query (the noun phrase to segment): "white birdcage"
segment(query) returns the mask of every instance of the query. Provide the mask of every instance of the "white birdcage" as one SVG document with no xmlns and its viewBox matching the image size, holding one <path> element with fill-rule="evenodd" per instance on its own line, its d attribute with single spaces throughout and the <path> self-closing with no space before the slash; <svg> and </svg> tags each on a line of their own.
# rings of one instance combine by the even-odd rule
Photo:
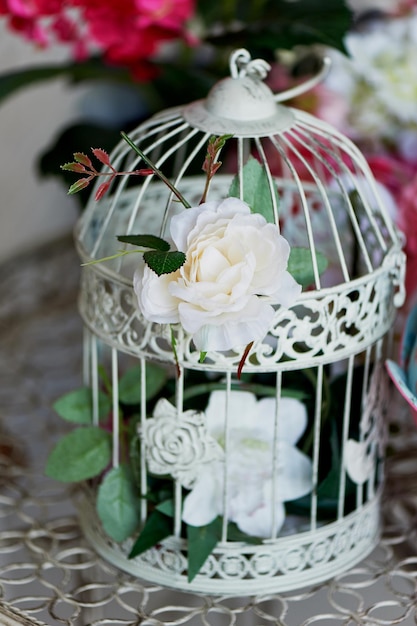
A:
<svg viewBox="0 0 417 626">
<path fill-rule="evenodd" d="M 94 512 L 94 488 L 81 500 L 80 513 L 84 531 L 98 552 L 120 568 L 145 579 L 179 589 L 218 594 L 247 594 L 286 590 L 316 583 L 350 568 L 374 548 L 380 534 L 379 513 L 383 458 L 383 396 L 386 386 L 382 364 L 387 348 L 387 337 L 403 299 L 404 258 L 399 237 L 379 197 L 377 186 L 360 151 L 338 131 L 307 113 L 279 104 L 314 83 L 275 96 L 263 82 L 269 66 L 240 49 L 231 56 L 231 77 L 219 82 L 205 100 L 163 111 L 131 132 L 130 138 L 167 177 L 193 207 L 199 203 L 206 179 L 201 170 L 210 136 L 232 135 L 222 150 L 222 167 L 211 182 L 208 201 L 226 198 L 232 186 L 239 197 L 246 200 L 250 191 L 244 169 L 252 156 L 261 167 L 261 179 L 268 189 L 271 219 L 292 247 L 309 250 L 311 280 L 291 307 L 275 306 L 273 320 L 265 339 L 255 341 L 244 364 L 241 381 L 236 376 L 244 345 L 227 351 L 209 351 L 203 361 L 191 335 L 180 326 L 147 322 L 138 308 L 132 284 L 137 257 L 131 254 L 83 267 L 79 308 L 86 327 L 85 358 L 87 383 L 92 387 L 94 420 L 98 424 L 99 365 L 106 369 L 113 388 L 113 467 L 121 463 L 118 380 L 128 366 L 137 362 L 140 394 L 139 484 L 140 518 L 143 526 L 153 506 L 150 482 L 170 473 L 172 488 L 172 530 L 169 536 L 138 556 L 128 559 L 134 538 L 118 543 L 107 536 Z M 154 174 L 143 178 L 128 176 L 116 178 L 108 195 L 96 203 L 92 197 L 76 228 L 77 249 L 84 263 L 118 254 L 118 235 L 145 233 L 168 238 L 171 217 L 185 210 L 169 187 Z M 219 541 L 191 582 L 183 518 L 183 505 L 203 466 L 221 468 L 217 508 L 221 513 Z M 312 487 L 302 496 L 292 500 L 293 476 L 286 476 L 280 441 L 286 437 L 293 421 L 291 401 L 299 404 L 301 391 L 307 421 L 304 433 L 289 435 L 291 446 L 303 456 Z M 153 413 L 146 395 L 146 376 L 156 362 L 172 373 L 171 408 Z M 194 396 L 204 375 L 209 389 L 216 389 L 211 412 L 224 405 L 222 437 L 207 437 L 204 413 L 207 395 Z M 237 501 L 245 516 L 271 514 L 270 534 L 257 540 L 236 531 Z M 129 171 L 148 166 L 123 139 L 110 156 L 115 169 Z M 253 409 L 254 427 L 269 420 L 271 440 L 256 439 L 247 416 L 231 414 L 240 389 L 250 394 L 239 399 Z M 248 474 L 236 480 L 237 460 L 247 466 Z M 247 435 L 241 455 L 232 459 L 233 450 Z M 273 519 L 284 509 L 286 518 L 279 528 Z M 244 456 L 252 444 L 259 456 Z M 171 440 L 163 441 L 168 421 Z M 250 498 L 260 497 L 250 512 Z M 160 461 L 165 451 L 172 461 Z"/>
</svg>

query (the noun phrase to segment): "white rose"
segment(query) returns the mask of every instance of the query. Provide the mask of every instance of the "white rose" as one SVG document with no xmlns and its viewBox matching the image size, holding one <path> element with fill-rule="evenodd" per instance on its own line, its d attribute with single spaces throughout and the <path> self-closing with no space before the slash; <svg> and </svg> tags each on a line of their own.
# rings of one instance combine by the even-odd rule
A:
<svg viewBox="0 0 417 626">
<path fill-rule="evenodd" d="M 221 351 L 243 346 L 254 340 L 262 339 L 268 331 L 274 315 L 273 303 L 289 307 L 301 293 L 301 287 L 286 270 L 290 249 L 288 242 L 279 234 L 276 225 L 269 223 L 259 214 L 251 212 L 247 204 L 236 198 L 228 198 L 221 201 L 208 202 L 186 210 L 172 218 L 170 227 L 172 239 L 177 249 L 186 253 L 186 262 L 180 269 L 171 274 L 159 276 L 146 266 L 134 274 L 134 286 L 140 309 L 146 319 L 160 323 L 180 323 L 186 332 L 192 334 L 195 346 L 200 351 L 217 350 Z"/>
<path fill-rule="evenodd" d="M 223 450 L 216 441 L 207 432 L 204 413 L 191 410 L 178 414 L 176 409 L 166 398 L 161 398 L 156 404 L 152 418 L 147 419 L 144 424 L 140 426 L 139 431 L 146 445 L 146 457 L 149 471 L 155 474 L 170 474 L 184 486 L 188 488 L 192 488 L 201 465 L 209 463 L 223 457 Z"/>
</svg>

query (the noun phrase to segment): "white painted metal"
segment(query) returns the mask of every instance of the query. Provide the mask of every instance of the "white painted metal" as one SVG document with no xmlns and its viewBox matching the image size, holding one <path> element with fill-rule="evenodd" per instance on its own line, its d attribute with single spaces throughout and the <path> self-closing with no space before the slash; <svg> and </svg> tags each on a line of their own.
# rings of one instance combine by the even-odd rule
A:
<svg viewBox="0 0 417 626">
<path fill-rule="evenodd" d="M 175 482 L 175 515 L 172 538 L 132 562 L 127 560 L 128 545 L 119 546 L 106 539 L 87 503 L 82 506 L 82 523 L 87 535 L 102 555 L 123 569 L 150 580 L 181 589 L 212 593 L 250 593 L 285 590 L 322 581 L 352 566 L 374 547 L 379 535 L 378 519 L 381 464 L 383 459 L 381 402 L 385 383 L 383 367 L 385 337 L 404 298 L 404 257 L 399 236 L 379 198 L 377 187 L 363 156 L 347 138 L 325 123 L 308 114 L 276 103 L 285 99 L 285 94 L 273 95 L 262 81 L 267 68 L 263 62 L 251 61 L 247 53 L 240 51 L 232 58 L 232 77 L 215 86 L 206 100 L 162 112 L 137 128 L 130 136 L 169 178 L 191 204 L 198 204 L 205 180 L 198 172 L 203 161 L 208 138 L 212 134 L 233 133 L 224 156 L 223 173 L 216 174 L 209 191 L 210 200 L 227 196 L 233 176 L 240 173 L 247 155 L 254 154 L 266 168 L 277 226 L 292 245 L 310 248 L 314 274 L 313 284 L 289 310 L 278 307 L 267 338 L 255 344 L 244 371 L 274 374 L 276 381 L 276 403 L 280 402 L 283 376 L 309 369 L 316 382 L 311 432 L 314 485 L 308 517 L 294 519 L 292 526 L 257 547 L 227 540 L 227 512 L 223 526 L 223 539 L 193 583 L 186 582 L 186 543 L 180 538 L 182 483 Z M 84 267 L 79 310 L 91 335 L 112 350 L 112 374 L 122 370 L 124 354 L 139 360 L 144 381 L 147 361 L 158 361 L 172 367 L 171 329 L 144 321 L 137 308 L 132 288 L 133 263 L 131 255 L 110 262 Z M 92 197 L 77 227 L 76 240 L 82 262 L 115 254 L 120 247 L 115 235 L 146 232 L 167 237 L 170 217 L 182 209 L 168 188 L 151 175 L 132 186 L 132 178 L 120 177 L 107 198 L 96 204 Z M 342 440 L 346 447 L 366 446 L 367 479 L 356 478 L 354 505 L 347 506 L 346 485 L 356 475 L 342 449 L 337 513 L 325 522 L 318 520 L 318 470 L 324 454 L 322 445 L 324 373 L 330 378 L 344 370 L 347 376 L 340 417 Z M 179 429 L 183 409 L 184 373 L 191 370 L 222 374 L 227 398 L 242 354 L 211 352 L 202 364 L 190 337 L 179 328 L 175 328 L 180 374 L 177 380 L 176 406 Z M 360 427 L 357 441 L 351 433 L 351 394 L 355 366 L 362 365 L 361 415 L 354 416 Z M 142 166 L 139 159 L 123 140 L 110 156 L 114 166 L 128 171 Z M 142 442 L 142 491 L 146 495 L 146 457 L 153 454 Z M 322 252 L 330 261 L 328 269 L 320 276 L 315 253 Z M 233 97 L 239 99 L 238 114 L 232 119 Z M 144 425 L 148 418 L 143 397 L 141 420 Z M 227 480 L 223 499 L 225 512 L 228 507 Z M 92 372 L 89 379 L 97 386 L 97 375 Z M 146 517 L 146 501 L 142 500 L 142 517 Z M 94 352 L 87 360 L 96 368 Z M 275 200 L 274 185 L 278 188 L 279 204 Z M 245 191 L 240 177 L 240 194 Z M 116 406 L 113 420 L 118 421 Z"/>
</svg>

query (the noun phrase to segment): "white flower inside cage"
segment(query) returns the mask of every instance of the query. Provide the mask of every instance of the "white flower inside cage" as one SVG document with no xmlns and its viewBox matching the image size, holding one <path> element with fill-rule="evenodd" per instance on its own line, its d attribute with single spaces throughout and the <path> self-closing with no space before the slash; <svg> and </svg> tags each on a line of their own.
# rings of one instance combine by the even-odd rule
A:
<svg viewBox="0 0 417 626">
<path fill-rule="evenodd" d="M 285 502 L 298 499 L 310 492 L 312 488 L 312 460 L 295 447 L 307 427 L 307 413 L 304 405 L 294 398 L 281 398 L 277 415 L 275 398 L 264 398 L 258 401 L 253 393 L 233 390 L 227 403 L 225 392 L 216 391 L 211 394 L 205 413 L 208 435 L 225 446 L 226 405 L 230 416 L 227 438 L 227 467 L 228 494 L 227 503 L 223 501 L 225 473 L 225 459 L 217 459 L 201 466 L 191 491 L 184 501 L 183 520 L 194 526 L 202 526 L 211 522 L 216 516 L 226 514 L 245 534 L 266 538 L 275 537 L 285 522 Z"/>
</svg>

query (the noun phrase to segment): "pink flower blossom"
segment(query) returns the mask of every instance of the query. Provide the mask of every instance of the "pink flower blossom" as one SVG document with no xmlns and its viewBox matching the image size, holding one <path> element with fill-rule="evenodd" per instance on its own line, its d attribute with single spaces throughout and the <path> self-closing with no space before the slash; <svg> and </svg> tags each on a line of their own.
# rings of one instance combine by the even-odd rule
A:
<svg viewBox="0 0 417 626">
<path fill-rule="evenodd" d="M 414 175 L 417 169 L 417 164 L 413 164 L 406 161 L 397 155 L 381 154 L 375 155 L 368 155 L 367 158 L 368 163 L 377 181 L 384 185 L 394 196 L 397 200 L 404 186 Z"/>
<path fill-rule="evenodd" d="M 137 79 L 149 79 L 153 74 L 150 63 L 164 42 L 181 38 L 190 41 L 186 29 L 186 22 L 193 15 L 195 0 L 69 0 L 64 3 L 58 0 L 0 0 L 0 16 L 7 18 L 9 28 L 17 32 L 27 39 L 42 47 L 57 42 L 72 46 L 72 54 L 78 60 L 94 53 L 101 53 L 107 62 L 128 67 Z"/>
<path fill-rule="evenodd" d="M 412 180 L 402 188 L 399 194 L 398 199 L 399 214 L 398 217 L 398 224 L 401 229 L 406 235 L 406 244 L 405 248 L 406 252 L 410 257 L 417 258 L 417 173 Z M 416 280 L 416 276 L 414 276 L 414 283 Z"/>
</svg>

